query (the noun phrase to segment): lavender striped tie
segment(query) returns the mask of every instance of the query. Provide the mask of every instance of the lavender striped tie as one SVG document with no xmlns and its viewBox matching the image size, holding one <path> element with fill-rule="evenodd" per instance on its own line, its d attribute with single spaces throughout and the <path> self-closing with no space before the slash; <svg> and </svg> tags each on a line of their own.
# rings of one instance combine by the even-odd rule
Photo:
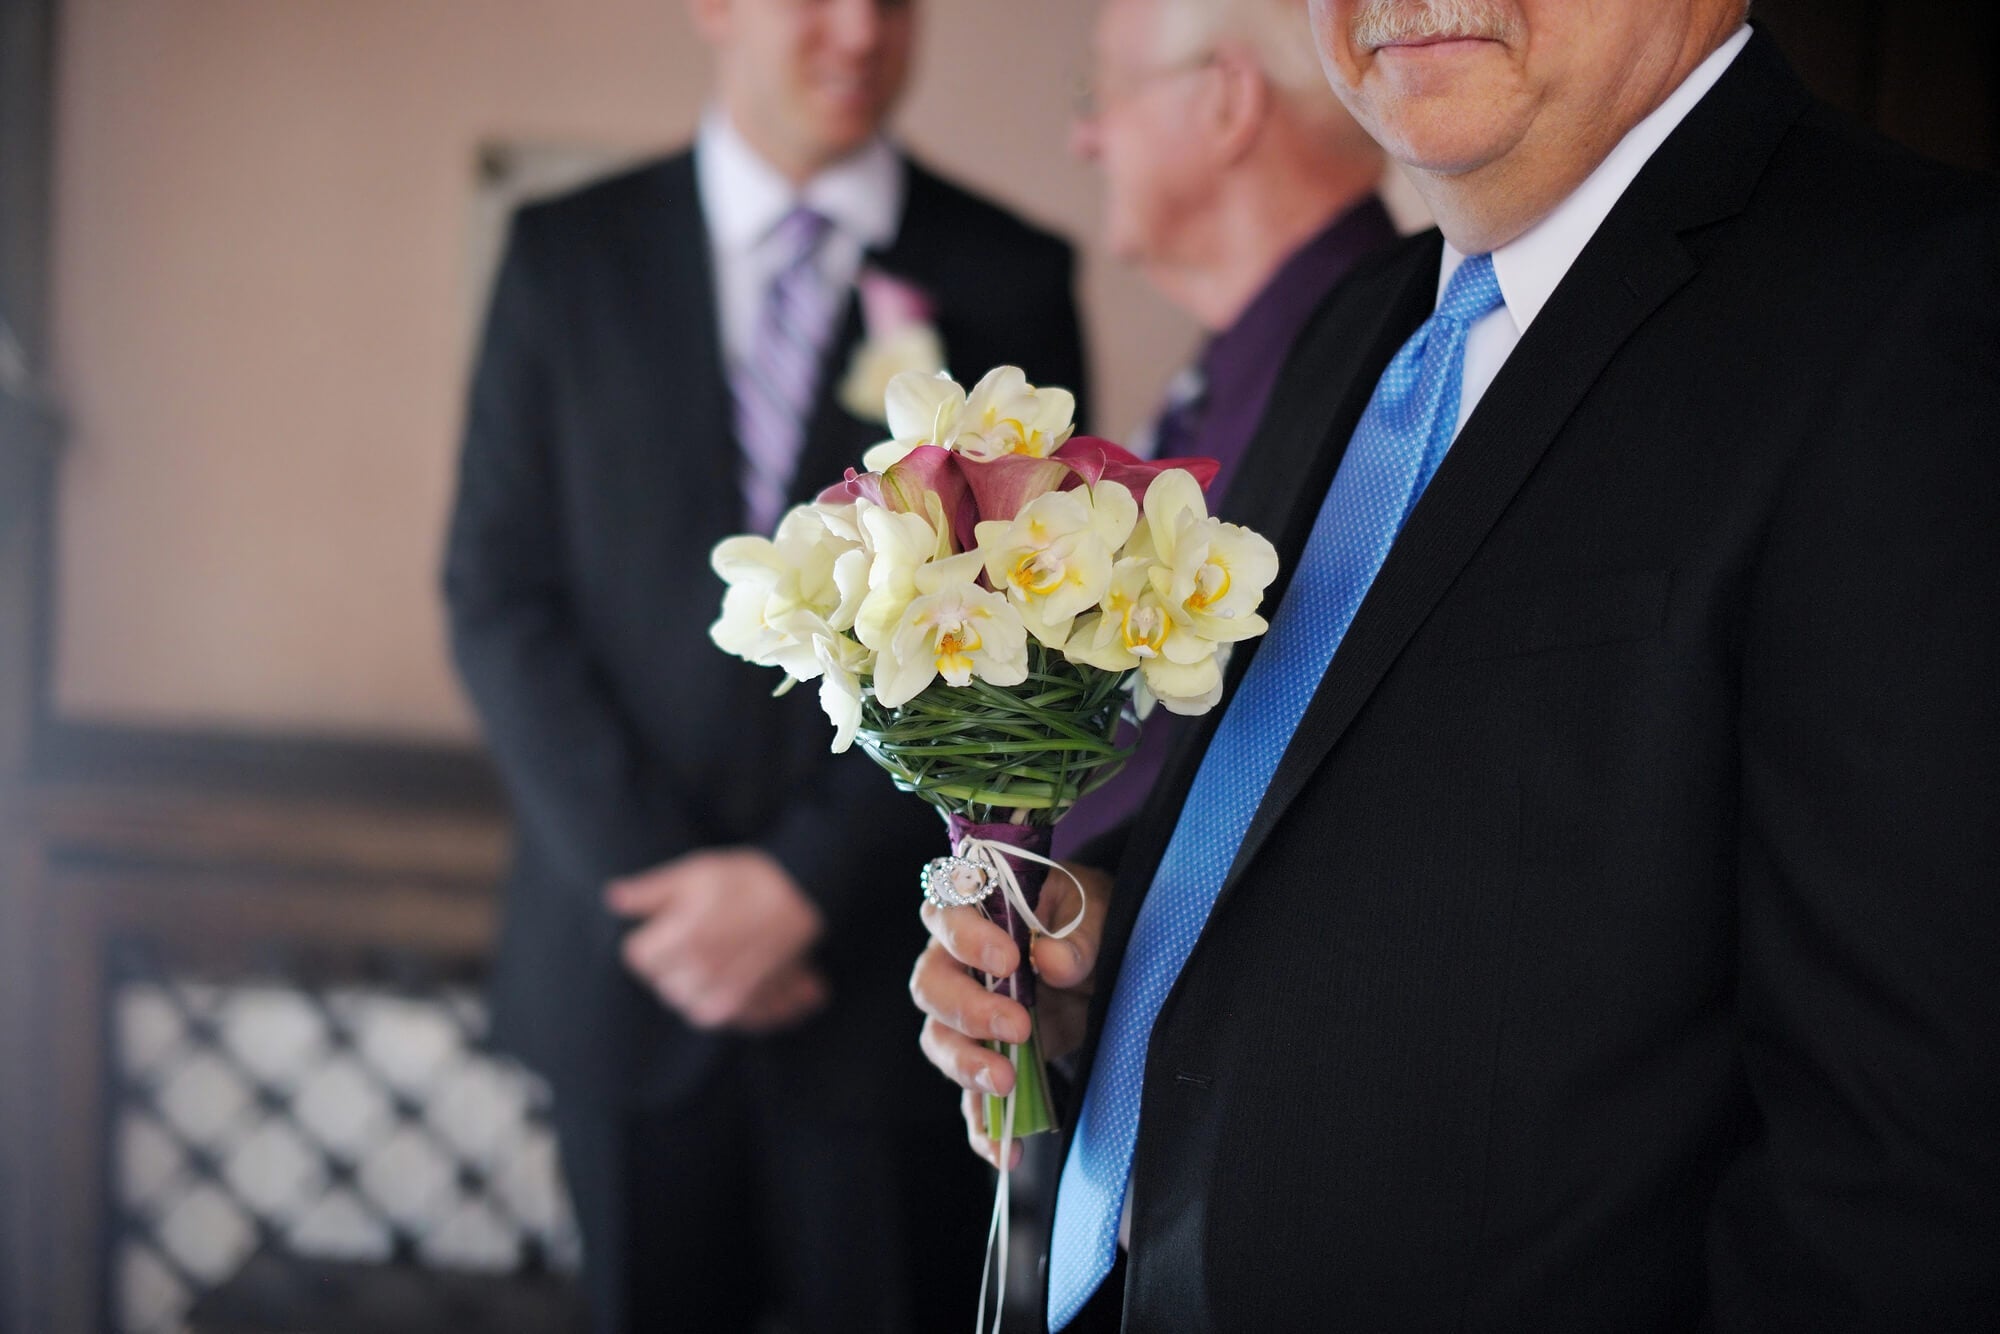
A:
<svg viewBox="0 0 2000 1334">
<path fill-rule="evenodd" d="M 822 351 L 837 311 L 836 296 L 820 272 L 815 258 L 831 226 L 827 217 L 801 206 L 780 220 L 768 243 L 781 259 L 765 295 L 751 345 L 731 373 L 737 440 L 742 453 L 741 487 L 751 531 L 770 533 L 782 513 L 814 403 Z"/>
</svg>

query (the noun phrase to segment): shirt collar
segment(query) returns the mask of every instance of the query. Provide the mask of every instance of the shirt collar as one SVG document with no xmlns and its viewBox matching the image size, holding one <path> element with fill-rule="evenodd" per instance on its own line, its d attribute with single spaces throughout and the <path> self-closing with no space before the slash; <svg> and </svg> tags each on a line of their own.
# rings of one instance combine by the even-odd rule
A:
<svg viewBox="0 0 2000 1334">
<path fill-rule="evenodd" d="M 711 107 L 704 115 L 696 139 L 696 168 L 703 212 L 714 242 L 727 251 L 746 252 L 761 243 L 793 208 L 803 203 L 826 216 L 836 229 L 869 248 L 884 248 L 895 238 L 906 188 L 904 165 L 896 151 L 880 136 L 814 176 L 801 192 L 752 148 L 719 107 Z"/>
<path fill-rule="evenodd" d="M 1493 252 L 1494 267 L 1507 311 L 1518 333 L 1524 334 L 1616 203 L 1664 141 L 1716 83 L 1750 39 L 1751 30 L 1746 24 L 1691 72 L 1664 102 L 1626 134 L 1581 186 L 1529 231 Z M 1439 299 L 1465 255 L 1446 242 L 1438 286 Z"/>
</svg>

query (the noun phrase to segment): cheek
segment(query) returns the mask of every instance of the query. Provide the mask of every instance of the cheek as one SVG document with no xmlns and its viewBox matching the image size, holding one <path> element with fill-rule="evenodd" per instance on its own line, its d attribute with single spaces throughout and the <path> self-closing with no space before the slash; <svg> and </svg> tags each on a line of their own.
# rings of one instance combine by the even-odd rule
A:
<svg viewBox="0 0 2000 1334">
<path fill-rule="evenodd" d="M 900 21 L 894 21 L 885 31 L 881 51 L 881 59 L 884 67 L 900 74 L 908 70 L 915 42 L 916 28 L 913 15 L 906 14 Z"/>
<path fill-rule="evenodd" d="M 1358 78 L 1359 56 L 1351 47 L 1346 35 L 1351 31 L 1352 5 L 1338 0 L 1313 0 L 1310 17 L 1310 30 L 1320 67 L 1338 96 L 1345 101 Z"/>
<path fill-rule="evenodd" d="M 1115 130 L 1105 134 L 1103 156 L 1109 188 L 1107 213 L 1114 246 L 1144 248 L 1155 240 L 1176 210 L 1177 202 L 1191 190 L 1185 153 L 1176 154 L 1164 135 L 1135 130 L 1121 133 Z"/>
</svg>

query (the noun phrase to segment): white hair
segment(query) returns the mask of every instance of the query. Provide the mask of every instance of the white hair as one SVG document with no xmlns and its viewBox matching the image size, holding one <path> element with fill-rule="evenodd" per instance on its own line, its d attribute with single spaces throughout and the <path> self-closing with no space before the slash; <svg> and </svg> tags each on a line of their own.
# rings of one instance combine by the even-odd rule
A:
<svg viewBox="0 0 2000 1334">
<path fill-rule="evenodd" d="M 1346 114 L 1334 96 L 1321 66 L 1304 0 L 1156 0 L 1156 34 L 1163 60 L 1188 60 L 1222 39 L 1236 39 L 1248 47 L 1274 90 L 1299 116 L 1311 123 L 1346 124 Z"/>
</svg>

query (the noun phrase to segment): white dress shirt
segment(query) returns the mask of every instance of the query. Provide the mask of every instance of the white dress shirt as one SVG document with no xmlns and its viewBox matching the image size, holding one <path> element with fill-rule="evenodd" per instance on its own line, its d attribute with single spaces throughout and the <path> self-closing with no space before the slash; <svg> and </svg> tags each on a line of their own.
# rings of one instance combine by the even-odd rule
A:
<svg viewBox="0 0 2000 1334">
<path fill-rule="evenodd" d="M 1667 137 L 1717 81 L 1748 42 L 1752 30 L 1746 25 L 1701 63 L 1659 107 L 1631 129 L 1589 177 L 1550 214 L 1524 234 L 1493 252 L 1493 263 L 1505 303 L 1473 325 L 1467 340 L 1458 424 L 1461 429 L 1515 347 L 1616 203 Z M 1465 255 L 1445 243 L 1438 285 L 1439 300 Z"/>
<path fill-rule="evenodd" d="M 832 226 L 817 258 L 829 289 L 840 292 L 854 283 L 868 249 L 885 247 L 897 236 L 906 189 L 905 166 L 899 155 L 880 137 L 817 174 L 800 190 L 753 150 L 720 108 L 711 108 L 702 119 L 694 148 L 697 187 L 710 244 L 726 370 L 733 370 L 748 352 L 769 285 L 785 257 L 771 252 L 772 231 L 796 206 L 806 205 L 828 218 Z"/>
</svg>

